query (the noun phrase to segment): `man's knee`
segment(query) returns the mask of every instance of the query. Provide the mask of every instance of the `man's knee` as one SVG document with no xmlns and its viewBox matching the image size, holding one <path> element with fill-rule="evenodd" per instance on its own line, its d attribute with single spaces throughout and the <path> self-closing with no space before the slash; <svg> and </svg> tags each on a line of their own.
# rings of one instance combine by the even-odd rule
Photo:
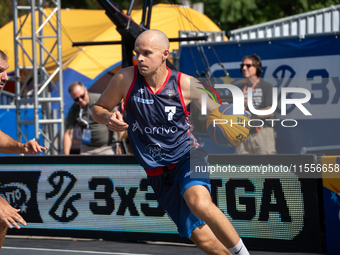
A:
<svg viewBox="0 0 340 255">
<path fill-rule="evenodd" d="M 191 188 L 189 188 L 186 192 L 185 191 L 184 198 L 188 206 L 193 213 L 199 218 L 212 212 L 215 207 L 212 201 L 209 191 L 203 186 L 195 186 Z"/>
<path fill-rule="evenodd" d="M 199 199 L 195 199 L 190 202 L 190 205 L 188 205 L 191 210 L 196 216 L 200 218 L 201 217 L 204 215 L 208 215 L 212 212 L 213 206 L 213 204 L 211 200 L 198 198 Z"/>
</svg>

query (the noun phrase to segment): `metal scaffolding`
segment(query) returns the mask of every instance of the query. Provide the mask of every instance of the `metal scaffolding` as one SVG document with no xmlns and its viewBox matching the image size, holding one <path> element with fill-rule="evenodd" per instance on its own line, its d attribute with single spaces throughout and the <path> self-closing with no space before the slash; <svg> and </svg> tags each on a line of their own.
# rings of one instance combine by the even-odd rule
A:
<svg viewBox="0 0 340 255">
<path fill-rule="evenodd" d="M 15 74 L 17 130 L 17 136 L 18 140 L 28 140 L 23 131 L 24 126 L 34 125 L 35 140 L 49 148 L 45 153 L 50 155 L 55 154 L 61 154 L 63 150 L 64 111 L 63 88 L 62 56 L 61 43 L 61 25 L 60 20 L 61 12 L 61 7 L 60 0 L 35 0 L 27 1 L 13 0 L 14 45 L 15 57 Z M 24 26 L 31 18 L 31 36 L 21 36 L 21 32 Z M 27 107 L 31 107 L 34 106 L 34 119 L 28 119 L 21 111 Z M 19 47 L 22 52 L 22 56 L 29 61 L 23 66 L 19 66 Z M 51 26 L 56 34 L 50 35 L 44 35 L 44 27 L 48 25 Z M 46 69 L 46 64 L 48 60 L 53 62 L 54 71 L 48 73 Z M 44 46 L 44 40 L 47 40 L 53 40 L 53 45 L 49 50 Z M 20 19 L 19 25 L 18 23 L 18 16 L 23 13 L 25 14 Z M 26 1 L 26 5 L 17 3 Z M 58 86 L 54 81 L 58 80 Z M 28 52 L 32 52 L 31 56 Z M 28 41 L 32 43 L 25 43 Z M 26 75 L 19 75 L 23 73 Z"/>
</svg>

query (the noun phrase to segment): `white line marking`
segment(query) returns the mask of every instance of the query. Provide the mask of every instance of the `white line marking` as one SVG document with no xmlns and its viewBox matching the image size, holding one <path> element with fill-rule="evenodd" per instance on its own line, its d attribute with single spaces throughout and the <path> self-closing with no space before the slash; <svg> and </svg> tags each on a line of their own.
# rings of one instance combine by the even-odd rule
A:
<svg viewBox="0 0 340 255">
<path fill-rule="evenodd" d="M 151 255 L 149 254 L 145 254 L 127 253 L 107 252 L 88 251 L 72 250 L 53 249 L 35 248 L 17 247 L 11 247 L 3 246 L 2 249 L 19 250 L 26 250 L 41 251 L 45 251 L 64 252 L 76 253 L 89 254 L 97 254 L 116 255 Z"/>
</svg>

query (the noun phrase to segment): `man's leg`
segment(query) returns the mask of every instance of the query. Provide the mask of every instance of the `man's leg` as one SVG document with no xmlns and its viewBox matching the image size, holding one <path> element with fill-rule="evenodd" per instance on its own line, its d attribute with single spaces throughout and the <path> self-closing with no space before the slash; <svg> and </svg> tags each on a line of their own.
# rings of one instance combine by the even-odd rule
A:
<svg viewBox="0 0 340 255">
<path fill-rule="evenodd" d="M 200 185 L 196 185 L 189 188 L 184 192 L 183 196 L 187 204 L 190 209 L 197 217 L 206 222 L 209 227 L 215 235 L 226 248 L 233 250 L 236 246 L 237 252 L 236 254 L 249 254 L 246 248 L 242 243 L 236 231 L 228 219 L 220 209 L 212 202 L 210 194 L 208 190 L 204 186 Z M 242 252 L 238 253 L 240 249 Z"/>
<path fill-rule="evenodd" d="M 259 146 L 258 150 L 253 153 L 258 154 L 276 154 L 275 141 L 275 137 L 274 128 L 270 127 L 264 127 L 266 128 L 261 128 L 259 133 L 257 134 L 256 141 L 255 141 Z"/>
<path fill-rule="evenodd" d="M 7 224 L 2 220 L 0 220 L 0 250 L 2 246 L 4 241 L 7 230 Z"/>
<path fill-rule="evenodd" d="M 198 227 L 194 230 L 192 231 L 190 239 L 191 240 L 196 244 L 198 248 L 199 248 L 207 254 L 216 255 L 222 255 L 226 254 L 230 255 L 231 254 L 227 249 L 216 237 L 207 224 L 205 224 Z"/>
</svg>

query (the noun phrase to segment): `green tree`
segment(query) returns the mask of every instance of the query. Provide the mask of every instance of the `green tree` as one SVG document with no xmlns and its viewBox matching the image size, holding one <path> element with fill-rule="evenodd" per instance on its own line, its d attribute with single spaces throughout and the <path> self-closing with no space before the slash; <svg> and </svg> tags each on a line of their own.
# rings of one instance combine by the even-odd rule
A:
<svg viewBox="0 0 340 255">
<path fill-rule="evenodd" d="M 0 0 L 0 28 L 9 22 L 13 19 L 12 12 L 12 0 Z"/>
<path fill-rule="evenodd" d="M 340 4 L 340 0 L 287 0 L 283 1 L 261 0 L 219 0 L 219 6 L 220 10 L 216 16 L 212 16 L 214 21 L 219 20 L 221 23 L 221 28 L 226 31 L 229 31 L 235 29 L 281 18 L 323 8 L 332 5 Z M 207 12 L 210 12 L 210 6 L 207 6 Z"/>
<path fill-rule="evenodd" d="M 340 4 L 340 0 L 285 0 L 281 1 L 265 0 L 191 0 L 192 3 L 200 2 L 204 2 L 205 14 L 212 20 L 223 30 L 227 32 L 231 30 L 243 27 L 277 19 L 330 6 Z M 61 4 L 62 8 L 89 9 L 101 9 L 101 7 L 97 0 L 61 0 Z M 12 20 L 12 0 L 0 0 L 0 27 L 1 27 Z M 122 9 L 127 9 L 130 0 L 110 0 Z M 161 3 L 180 3 L 180 0 L 154 0 L 154 4 Z M 143 1 L 141 0 L 137 0 L 133 8 L 141 8 Z M 18 4 L 27 3 L 28 0 L 17 0 Z M 50 1 L 45 1 L 45 6 L 48 7 Z"/>
</svg>

